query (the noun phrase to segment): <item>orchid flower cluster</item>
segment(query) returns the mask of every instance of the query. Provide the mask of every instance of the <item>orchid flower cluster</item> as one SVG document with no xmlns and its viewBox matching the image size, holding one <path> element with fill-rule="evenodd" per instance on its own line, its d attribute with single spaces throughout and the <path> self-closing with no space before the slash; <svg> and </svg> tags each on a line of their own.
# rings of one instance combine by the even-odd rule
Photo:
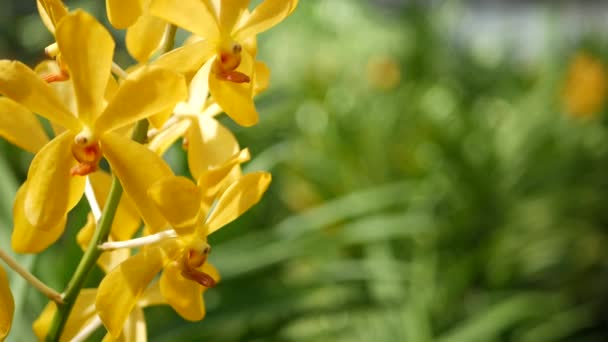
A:
<svg viewBox="0 0 608 342">
<path fill-rule="evenodd" d="M 137 63 L 124 69 L 113 61 L 115 42 L 108 30 L 93 16 L 81 9 L 69 9 L 59 0 L 37 0 L 41 20 L 56 40 L 44 50 L 49 58 L 32 69 L 18 61 L 0 59 L 0 137 L 34 154 L 26 179 L 17 192 L 13 209 L 12 249 L 18 253 L 40 253 L 63 236 L 68 214 L 84 196 L 90 205 L 88 220 L 75 239 L 85 252 L 64 292 L 60 293 L 50 288 L 16 263 L 7 253 L 0 251 L 0 258 L 51 299 L 32 327 L 37 337 L 47 341 L 82 341 L 103 324 L 108 332 L 105 340 L 146 341 L 146 328 L 142 309 L 151 305 L 169 305 L 186 320 L 197 321 L 205 317 L 203 292 L 220 282 L 219 272 L 209 262 L 209 235 L 236 219 L 260 200 L 272 180 L 268 172 L 243 173 L 240 165 L 250 159 L 250 153 L 217 118 L 223 113 L 241 126 L 252 126 L 259 121 L 253 98 L 268 87 L 270 72 L 266 65 L 257 59 L 257 35 L 278 24 L 295 10 L 298 0 L 265 0 L 252 9 L 249 0 L 106 0 L 108 20 L 117 29 L 126 29 L 126 48 Z M 14 305 L 5 271 L 0 266 L 0 342 L 10 331 Z M 181 137 L 186 150 L 190 177 L 176 175 L 161 157 Z M 84 280 L 96 263 L 106 274 L 97 288 L 83 289 Z M 174 47 L 177 27 L 191 33 L 182 46 Z"/>
</svg>

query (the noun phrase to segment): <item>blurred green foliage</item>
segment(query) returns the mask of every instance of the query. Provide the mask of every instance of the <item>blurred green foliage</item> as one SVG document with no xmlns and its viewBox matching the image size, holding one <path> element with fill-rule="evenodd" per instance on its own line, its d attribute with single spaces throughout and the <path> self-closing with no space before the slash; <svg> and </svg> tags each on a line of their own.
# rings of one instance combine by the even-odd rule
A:
<svg viewBox="0 0 608 342">
<path fill-rule="evenodd" d="M 463 7 L 451 0 L 434 7 L 402 6 L 391 10 L 355 0 L 305 0 L 291 18 L 260 38 L 260 59 L 267 62 L 273 72 L 270 90 L 259 98 L 260 124 L 247 130 L 225 120 L 254 157 L 247 170 L 271 170 L 275 179 L 263 201 L 250 213 L 211 237 L 214 248 L 211 259 L 224 277 L 218 287 L 205 293 L 208 315 L 201 323 L 185 322 L 165 306 L 146 309 L 150 341 L 437 341 L 446 342 L 497 341 L 605 341 L 607 337 L 608 277 L 607 259 L 608 191 L 608 132 L 605 107 L 586 121 L 571 117 L 563 109 L 560 97 L 569 61 L 581 48 L 608 62 L 605 41 L 593 33 L 577 41 L 560 40 L 568 28 L 560 25 L 560 15 L 548 10 L 545 19 L 553 28 L 538 57 L 521 61 L 507 53 L 516 47 L 498 43 L 495 49 L 474 49 L 472 44 L 457 44 L 452 32 Z M 1 22 L 0 49 L 3 58 L 19 58 L 34 63 L 42 59 L 40 50 L 51 41 L 30 4 L 17 1 L 0 3 Z M 74 234 L 84 222 L 87 206 L 82 202 L 71 215 L 68 232 L 60 242 L 40 255 L 20 259 L 52 287 L 63 289 L 82 253 L 75 244 Z M 18 185 L 24 178 L 32 156 L 0 141 L 0 215 L 2 248 L 9 246 L 11 202 Z M 18 310 L 12 341 L 30 340 L 29 325 L 46 303 L 43 297 L 13 278 Z M 185 170 L 183 150 L 175 145 L 167 156 L 176 170 Z M 91 1 L 67 1 L 71 7 L 85 7 L 103 18 L 103 4 Z M 89 279 L 92 287 L 101 276 L 99 272 Z M 123 50 L 118 60 L 128 61 Z"/>
</svg>

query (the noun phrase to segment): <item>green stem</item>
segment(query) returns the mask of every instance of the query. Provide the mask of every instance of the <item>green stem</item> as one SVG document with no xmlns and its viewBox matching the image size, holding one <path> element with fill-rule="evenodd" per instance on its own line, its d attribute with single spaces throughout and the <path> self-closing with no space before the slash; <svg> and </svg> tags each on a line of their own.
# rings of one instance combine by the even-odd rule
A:
<svg viewBox="0 0 608 342">
<path fill-rule="evenodd" d="M 81 290 L 88 275 L 102 252 L 96 247 L 106 241 L 107 241 L 111 228 L 123 191 L 122 185 L 115 175 L 112 178 L 111 188 L 101 217 L 94 234 L 76 270 L 67 286 L 66 290 L 63 296 L 63 304 L 58 304 L 52 323 L 46 338 L 46 342 L 58 342 L 77 297 Z M 135 127 L 132 135 L 132 139 L 137 142 L 141 143 L 145 142 L 148 129 L 148 121 L 145 119 L 138 122 Z"/>
</svg>

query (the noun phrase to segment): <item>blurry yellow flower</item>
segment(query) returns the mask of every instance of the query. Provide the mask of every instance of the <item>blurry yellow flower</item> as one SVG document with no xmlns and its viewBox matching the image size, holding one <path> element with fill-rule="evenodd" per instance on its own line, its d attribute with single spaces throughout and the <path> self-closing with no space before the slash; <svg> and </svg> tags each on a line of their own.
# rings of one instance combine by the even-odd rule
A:
<svg viewBox="0 0 608 342">
<path fill-rule="evenodd" d="M 366 71 L 367 79 L 370 86 L 379 90 L 388 90 L 393 89 L 398 86 L 401 80 L 401 69 L 399 65 L 399 61 L 390 56 L 374 56 L 368 61 Z"/>
<path fill-rule="evenodd" d="M 77 114 L 67 108 L 50 86 L 21 62 L 0 60 L 0 93 L 32 111 L 68 129 L 43 147 L 36 155 L 29 170 L 27 181 L 17 195 L 15 206 L 15 230 L 12 243 L 15 250 L 22 252 L 39 252 L 57 239 L 63 230 L 67 212 L 82 195 L 85 179 L 73 175 L 85 175 L 94 171 L 102 155 L 106 157 L 127 192 L 136 202 L 144 220 L 151 226 L 164 226 L 165 221 L 154 209 L 146 194 L 147 187 L 158 179 L 172 174 L 168 166 L 151 151 L 113 131 L 173 106 L 186 96 L 187 91 L 183 77 L 173 72 L 157 68 L 143 68 L 122 82 L 108 103 L 104 98 L 110 76 L 114 43 L 106 29 L 87 13 L 77 11 L 64 17 L 56 27 L 57 42 L 74 87 L 77 109 Z M 37 229 L 46 230 L 48 239 L 37 239 Z"/>
<path fill-rule="evenodd" d="M 3 268 L 0 265 L 0 342 L 4 341 L 9 332 L 11 327 L 14 310 L 14 301 L 9 286 L 8 278 Z"/>
<path fill-rule="evenodd" d="M 563 100 L 566 111 L 573 116 L 583 118 L 589 118 L 598 113 L 603 107 L 605 103 L 608 89 L 608 74 L 605 65 L 597 58 L 586 53 L 579 53 L 573 59 L 569 67 L 563 93 Z"/>
<path fill-rule="evenodd" d="M 280 22 L 293 12 L 297 6 L 298 0 L 265 0 L 250 14 L 248 10 L 249 0 L 225 1 L 177 0 L 152 0 L 149 11 L 154 15 L 164 19 L 192 32 L 204 40 L 198 43 L 205 46 L 197 48 L 207 53 L 196 55 L 202 63 L 210 58 L 211 72 L 208 80 L 211 95 L 224 111 L 234 120 L 242 126 L 253 126 L 258 120 L 258 115 L 253 102 L 254 85 L 251 81 L 255 76 L 255 43 L 256 35 L 269 29 Z"/>
<path fill-rule="evenodd" d="M 111 271 L 102 281 L 99 287 L 96 304 L 99 317 L 113 337 L 119 336 L 125 321 L 148 285 L 161 270 L 160 285 L 161 294 L 172 307 L 185 319 L 193 321 L 204 319 L 205 310 L 202 294 L 207 288 L 214 286 L 219 279 L 219 275 L 214 267 L 206 261 L 210 248 L 207 242 L 207 235 L 233 221 L 258 202 L 270 183 L 271 175 L 262 171 L 245 175 L 229 186 L 219 198 L 212 212 L 208 215 L 201 207 L 202 194 L 199 188 L 188 179 L 181 177 L 169 177 L 155 184 L 150 190 L 150 195 L 159 210 L 177 233 L 177 238 L 165 240 L 157 244 L 146 247 Z"/>
</svg>

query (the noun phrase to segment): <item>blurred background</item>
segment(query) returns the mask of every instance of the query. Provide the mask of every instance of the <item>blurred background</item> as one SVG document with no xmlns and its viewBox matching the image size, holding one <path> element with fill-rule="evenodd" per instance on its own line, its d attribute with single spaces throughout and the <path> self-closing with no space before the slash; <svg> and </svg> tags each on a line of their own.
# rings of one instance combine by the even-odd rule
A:
<svg viewBox="0 0 608 342">
<path fill-rule="evenodd" d="M 257 101 L 262 120 L 256 127 L 244 129 L 223 118 L 254 156 L 246 170 L 270 170 L 275 178 L 265 198 L 251 212 L 210 238 L 214 248 L 211 259 L 224 278 L 217 288 L 206 292 L 207 318 L 198 324 L 184 321 L 168 307 L 146 308 L 150 341 L 436 341 L 447 342 L 494 341 L 608 341 L 608 123 L 606 101 L 608 86 L 608 4 L 600 1 L 301 0 L 297 11 L 279 26 L 259 37 L 260 57 L 272 70 L 271 87 Z M 0 1 L 0 58 L 21 59 L 32 65 L 44 59 L 42 50 L 52 39 L 37 17 L 34 1 Z M 19 256 L 20 261 L 54 288 L 63 289 L 82 254 L 73 237 L 85 221 L 87 206 L 84 201 L 71 213 L 68 232 L 56 245 L 38 256 Z M 16 189 L 25 177 L 32 156 L 0 140 L 0 247 L 9 248 L 12 203 Z M 14 276 L 11 283 L 17 302 L 17 315 L 10 341 L 32 341 L 30 325 L 47 301 Z M 71 8 L 84 7 L 105 21 L 104 1 L 66 1 Z M 177 171 L 186 171 L 185 154 L 178 143 L 166 157 Z M 132 62 L 123 49 L 116 58 L 123 67 Z M 102 275 L 98 270 L 88 281 L 93 287 Z M 98 332 L 92 340 L 100 340 L 104 333 Z M 114 31 L 119 42 L 125 35 Z"/>
</svg>

